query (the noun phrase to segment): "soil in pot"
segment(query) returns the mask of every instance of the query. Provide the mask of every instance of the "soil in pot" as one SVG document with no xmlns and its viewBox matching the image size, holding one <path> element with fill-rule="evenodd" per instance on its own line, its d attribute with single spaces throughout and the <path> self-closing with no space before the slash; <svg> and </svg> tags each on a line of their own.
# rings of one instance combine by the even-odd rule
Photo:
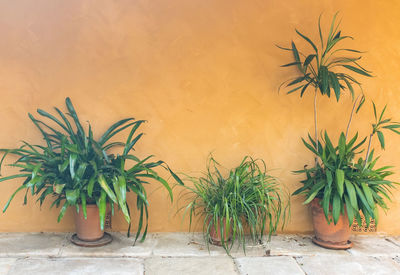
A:
<svg viewBox="0 0 400 275">
<path fill-rule="evenodd" d="M 83 241 L 91 242 L 96 241 L 100 239 L 104 236 L 104 231 L 100 227 L 99 209 L 96 204 L 91 204 L 86 206 L 87 212 L 87 219 L 84 218 L 83 211 L 80 204 L 79 213 L 76 211 L 74 211 L 75 215 L 75 219 L 76 233 L 78 238 Z"/>
<path fill-rule="evenodd" d="M 332 249 L 347 249 L 352 247 L 353 243 L 349 241 L 351 231 L 346 210 L 345 213 L 340 215 L 339 219 L 336 225 L 333 222 L 332 216 L 330 219 L 332 220 L 328 225 L 323 209 L 319 203 L 320 199 L 314 199 L 311 204 L 312 218 L 315 236 L 313 239 L 314 243 L 325 248 Z"/>
</svg>

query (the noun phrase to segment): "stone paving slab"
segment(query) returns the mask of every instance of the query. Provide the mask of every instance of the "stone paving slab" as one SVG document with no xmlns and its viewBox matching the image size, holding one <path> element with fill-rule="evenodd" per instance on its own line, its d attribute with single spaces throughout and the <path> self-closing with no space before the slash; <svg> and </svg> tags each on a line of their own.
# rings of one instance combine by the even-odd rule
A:
<svg viewBox="0 0 400 275">
<path fill-rule="evenodd" d="M 396 246 L 400 247 L 400 236 L 387 236 L 389 237 L 385 237 L 385 241 L 386 240 L 396 245 Z"/>
<path fill-rule="evenodd" d="M 63 257 L 147 257 L 151 256 L 153 249 L 155 246 L 157 241 L 152 235 L 148 235 L 145 241 L 141 243 L 139 240 L 134 245 L 134 237 L 127 238 L 126 234 L 115 232 L 111 233 L 113 240 L 110 244 L 100 247 L 94 247 L 90 248 L 78 246 L 70 242 L 71 233 L 68 235 L 66 244 L 61 250 L 60 256 Z"/>
<path fill-rule="evenodd" d="M 240 272 L 240 274 L 245 275 L 249 274 L 250 275 L 303 275 L 305 274 L 294 259 L 288 256 L 278 256 L 274 257 L 245 257 L 234 259 Z"/>
<path fill-rule="evenodd" d="M 8 274 L 13 275 L 26 275 L 28 274 L 33 275 L 37 274 L 66 275 L 90 275 L 94 274 L 99 275 L 139 275 L 144 274 L 143 260 L 134 259 L 122 259 L 110 258 L 104 259 L 98 258 L 94 259 L 88 258 L 76 258 L 72 259 L 60 258 L 43 258 L 41 259 L 21 259 L 17 260 L 10 270 Z"/>
<path fill-rule="evenodd" d="M 13 265 L 14 265 L 17 260 L 17 258 L 0 258 L 0 275 L 4 275 L 9 274 L 9 271 Z"/>
<path fill-rule="evenodd" d="M 271 242 L 269 243 L 270 251 L 270 256 L 301 256 L 305 255 L 309 256 L 318 255 L 349 255 L 348 251 L 342 250 L 331 250 L 320 247 L 312 243 L 312 236 L 290 235 L 280 235 L 276 236 L 272 236 Z"/>
<path fill-rule="evenodd" d="M 155 234 L 154 238 L 158 241 L 154 249 L 153 254 L 157 256 L 185 257 L 190 256 L 222 256 L 226 255 L 225 250 L 221 247 L 210 244 L 207 246 L 202 233 L 170 233 L 166 234 Z M 253 240 L 248 239 L 246 242 L 246 249 L 244 253 L 243 247 L 238 245 L 238 243 L 234 244 L 230 252 L 232 257 L 251 256 L 265 256 L 269 254 L 269 252 L 265 244 L 254 244 Z"/>
<path fill-rule="evenodd" d="M 296 260 L 307 275 L 363 275 L 372 274 L 377 275 L 400 274 L 400 265 L 397 264 L 388 257 L 383 258 L 360 256 L 341 256 L 337 255 L 327 256 L 319 256 L 311 256 L 297 257 Z"/>
<path fill-rule="evenodd" d="M 390 257 L 400 256 L 400 247 L 394 244 L 387 240 L 383 237 L 379 237 L 366 235 L 357 235 L 352 238 L 352 242 L 354 243 L 354 247 L 348 250 L 352 255 L 363 256 L 377 256 L 375 257 L 384 256 L 392 256 Z"/>
<path fill-rule="evenodd" d="M 223 275 L 238 274 L 235 268 L 234 262 L 230 257 L 224 256 L 225 257 L 220 256 L 216 257 L 205 257 L 173 258 L 157 257 L 149 258 L 145 260 L 145 275 L 175 275 L 179 274 L 192 275 Z"/>
<path fill-rule="evenodd" d="M 42 233 L 34 233 L 30 234 L 24 233 L 2 233 L 0 239 L 0 257 L 17 257 L 29 255 L 30 257 L 57 256 L 62 246 L 66 241 L 66 234 Z"/>
<path fill-rule="evenodd" d="M 157 243 L 153 250 L 153 255 L 158 256 L 180 257 L 197 256 L 222 256 L 226 254 L 223 248 L 216 246 L 210 244 L 208 248 L 201 234 L 177 233 L 170 233 L 166 234 L 155 234 L 154 237 L 157 241 Z"/>
</svg>

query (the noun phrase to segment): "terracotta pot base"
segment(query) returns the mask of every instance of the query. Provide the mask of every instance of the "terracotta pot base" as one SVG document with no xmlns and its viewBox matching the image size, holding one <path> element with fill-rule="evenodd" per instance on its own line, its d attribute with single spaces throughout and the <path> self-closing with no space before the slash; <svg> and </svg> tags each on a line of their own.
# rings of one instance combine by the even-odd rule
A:
<svg viewBox="0 0 400 275">
<path fill-rule="evenodd" d="M 350 248 L 353 247 L 353 243 L 349 240 L 345 242 L 339 242 L 337 243 L 326 241 L 321 240 L 314 236 L 312 239 L 312 242 L 317 245 L 325 248 L 339 250 L 345 250 Z"/>
<path fill-rule="evenodd" d="M 211 238 L 210 237 L 209 241 L 212 245 L 221 246 L 222 246 L 222 244 L 221 240 L 218 239 L 218 240 Z M 224 242 L 227 242 L 231 241 L 231 238 L 229 238 L 229 239 Z"/>
<path fill-rule="evenodd" d="M 78 246 L 89 247 L 96 247 L 103 246 L 108 244 L 112 241 L 112 237 L 109 233 L 105 232 L 103 236 L 99 239 L 91 241 L 87 241 L 79 239 L 77 235 L 78 234 L 73 234 L 71 238 L 71 242 Z"/>
</svg>

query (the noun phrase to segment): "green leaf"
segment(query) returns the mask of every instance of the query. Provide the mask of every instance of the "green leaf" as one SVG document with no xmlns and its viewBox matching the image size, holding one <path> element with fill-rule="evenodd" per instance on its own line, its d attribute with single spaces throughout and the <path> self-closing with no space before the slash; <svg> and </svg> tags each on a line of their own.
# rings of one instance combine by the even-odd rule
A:
<svg viewBox="0 0 400 275">
<path fill-rule="evenodd" d="M 301 33 L 296 29 L 297 30 L 295 30 L 298 35 L 299 35 L 311 45 L 316 53 L 317 54 L 318 54 L 318 50 L 314 43 L 307 37 Z"/>
<path fill-rule="evenodd" d="M 303 72 L 302 68 L 300 64 L 301 64 L 299 54 L 294 42 L 292 40 L 292 52 L 295 59 L 295 61 L 299 63 L 298 67 L 301 72 Z"/>
<path fill-rule="evenodd" d="M 80 193 L 81 203 L 83 214 L 85 219 L 87 219 L 87 210 L 86 203 L 87 205 L 86 196 L 84 192 L 82 192 Z"/>
<path fill-rule="evenodd" d="M 118 178 L 114 178 L 112 181 L 114 189 L 115 192 L 118 200 L 118 204 L 122 211 L 124 215 L 125 220 L 129 223 L 130 223 L 130 216 L 127 209 L 126 204 L 126 182 L 124 177 L 120 176 Z"/>
<path fill-rule="evenodd" d="M 342 132 L 339 139 L 339 145 L 338 143 L 339 150 L 339 154 L 340 160 L 343 160 L 346 152 L 346 138 L 343 132 Z"/>
<path fill-rule="evenodd" d="M 8 200 L 3 209 L 3 214 L 6 211 L 10 204 L 12 200 L 19 191 L 27 187 L 25 186 L 27 185 L 23 185 L 18 188 L 17 189 L 11 196 Z"/>
<path fill-rule="evenodd" d="M 351 205 L 354 209 L 358 209 L 358 206 L 356 193 L 355 189 L 353 185 L 350 181 L 346 180 L 345 179 L 345 183 L 347 192 Z"/>
<path fill-rule="evenodd" d="M 330 170 L 326 170 L 326 174 L 327 182 L 329 187 L 331 186 L 333 181 L 332 174 Z"/>
<path fill-rule="evenodd" d="M 329 212 L 331 196 L 331 191 L 332 189 L 328 186 L 326 186 L 324 192 L 323 200 L 322 201 L 322 205 L 325 216 L 328 223 L 329 225 Z"/>
<path fill-rule="evenodd" d="M 336 172 L 336 184 L 338 192 L 341 198 L 343 196 L 344 188 L 344 171 L 340 169 L 337 169 Z"/>
<path fill-rule="evenodd" d="M 357 108 L 356 112 L 357 114 L 365 102 L 365 96 L 363 95 L 361 99 Z"/>
<path fill-rule="evenodd" d="M 70 190 L 66 190 L 66 198 L 68 202 L 69 205 L 75 205 L 79 196 L 80 190 L 78 189 L 72 189 L 74 190 L 68 189 Z"/>
<path fill-rule="evenodd" d="M 372 210 L 373 209 L 376 207 L 375 204 L 370 188 L 367 184 L 363 183 L 361 183 L 361 186 L 363 191 L 365 195 L 365 197 L 368 203 Z"/>
<path fill-rule="evenodd" d="M 100 222 L 100 226 L 101 230 L 104 230 L 104 226 L 106 213 L 106 209 L 107 195 L 105 191 L 103 190 L 101 190 L 101 194 L 99 199 L 98 200 L 99 214 Z"/>
<path fill-rule="evenodd" d="M 62 163 L 64 164 L 58 165 L 58 168 L 61 173 L 63 173 L 65 171 L 68 166 L 69 162 L 69 159 L 64 159 L 66 160 Z"/>
<path fill-rule="evenodd" d="M 303 144 L 312 152 L 317 155 L 318 155 L 317 151 L 309 144 L 302 138 Z"/>
<path fill-rule="evenodd" d="M 91 199 L 92 196 L 94 185 L 96 181 L 96 175 L 94 175 L 90 178 L 87 188 L 88 195 Z"/>
<path fill-rule="evenodd" d="M 333 198 L 332 209 L 332 214 L 334 222 L 335 226 L 336 225 L 339 219 L 341 208 L 341 202 L 340 198 L 338 194 L 335 194 Z"/>
<path fill-rule="evenodd" d="M 304 205 L 309 203 L 317 196 L 319 191 L 323 188 L 324 188 L 324 183 L 322 182 L 318 182 L 320 183 L 315 184 L 311 189 L 309 193 L 309 195 L 307 199 L 303 203 Z"/>
<path fill-rule="evenodd" d="M 345 199 L 347 215 L 348 215 L 349 224 L 350 226 L 353 222 L 354 218 L 355 215 L 354 210 L 349 199 L 348 198 L 346 194 L 344 197 Z"/>
<path fill-rule="evenodd" d="M 72 179 L 76 178 L 75 177 L 75 164 L 78 156 L 75 154 L 71 154 L 69 159 L 70 173 Z"/>
<path fill-rule="evenodd" d="M 103 175 L 101 173 L 98 177 L 98 181 L 103 190 L 105 191 L 107 195 L 113 202 L 118 204 L 117 199 L 114 193 L 110 188 L 107 183 Z"/>
<path fill-rule="evenodd" d="M 65 184 L 56 184 L 55 183 L 54 188 L 55 193 L 60 194 L 61 194 L 65 186 Z"/>
<path fill-rule="evenodd" d="M 69 201 L 65 201 L 65 202 L 59 213 L 59 215 L 57 221 L 60 222 L 64 215 L 69 205 L 68 202 Z"/>
<path fill-rule="evenodd" d="M 295 66 L 302 64 L 299 62 L 293 62 L 286 64 L 280 66 L 283 67 L 287 67 L 297 65 Z"/>
<path fill-rule="evenodd" d="M 377 131 L 378 138 L 382 149 L 385 149 L 385 142 L 383 133 L 381 131 Z"/>
<path fill-rule="evenodd" d="M 300 86 L 295 88 L 287 92 L 287 94 L 290 94 L 298 90 L 299 90 L 299 89 L 304 87 L 304 85 L 302 85 Z"/>
<path fill-rule="evenodd" d="M 366 71 L 350 65 L 341 65 L 344 67 L 352 71 L 365 76 L 371 77 L 373 76 Z"/>
</svg>

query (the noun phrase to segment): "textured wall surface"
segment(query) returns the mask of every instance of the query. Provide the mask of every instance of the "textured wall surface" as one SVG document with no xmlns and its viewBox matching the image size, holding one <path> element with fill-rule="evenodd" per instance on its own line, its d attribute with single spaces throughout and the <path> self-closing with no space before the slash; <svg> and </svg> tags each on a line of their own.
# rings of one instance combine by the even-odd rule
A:
<svg viewBox="0 0 400 275">
<path fill-rule="evenodd" d="M 22 139 L 40 143 L 39 134 L 26 115 L 38 108 L 49 110 L 54 106 L 64 107 L 64 98 L 70 96 L 82 120 L 89 120 L 98 135 L 109 125 L 119 119 L 131 116 L 149 121 L 142 129 L 146 134 L 136 147 L 139 157 L 152 154 L 168 163 L 176 172 L 195 173 L 204 170 L 207 156 L 211 152 L 226 167 L 237 165 L 243 156 L 248 154 L 265 160 L 273 175 L 280 177 L 283 184 L 291 191 L 299 186 L 300 178 L 290 172 L 312 163 L 313 157 L 303 146 L 300 139 L 313 129 L 312 94 L 305 95 L 301 101 L 297 95 L 277 94 L 277 86 L 293 72 L 278 67 L 291 59 L 273 44 L 288 45 L 292 39 L 303 45 L 293 32 L 295 27 L 314 38 L 318 37 L 316 22 L 321 12 L 325 29 L 336 10 L 341 12 L 343 33 L 356 37 L 349 45 L 366 51 L 362 62 L 376 77 L 362 80 L 368 102 L 372 99 L 381 107 L 388 102 L 389 114 L 400 121 L 400 59 L 400 1 L 354 0 L 314 0 L 294 1 L 269 0 L 253 1 L 227 0 L 193 0 L 77 1 L 32 0 L 28 1 L 0 1 L 0 89 L 2 105 L 1 113 L 0 147 L 16 147 Z M 49 202 L 40 209 L 31 197 L 27 206 L 22 206 L 23 194 L 19 194 L 5 214 L 0 214 L 0 231 L 73 231 L 72 211 L 68 212 L 60 224 L 55 221 L 59 210 L 48 210 Z M 182 221 L 182 215 L 176 211 L 180 201 L 170 204 L 166 192 L 154 185 L 149 187 L 150 201 L 150 231 L 187 231 L 187 221 Z M 335 137 L 345 128 L 351 105 L 351 99 L 347 94 L 339 103 L 325 99 L 319 99 L 320 127 L 328 129 Z M 308 232 L 312 230 L 308 208 L 301 204 L 303 198 L 295 197 L 292 201 L 292 218 L 285 232 Z M 377 231 L 400 235 L 400 191 L 394 191 L 395 198 L 387 215 L 382 213 Z M 387 134 L 387 151 L 382 152 L 381 165 L 390 164 L 400 168 L 400 138 Z M 355 119 L 351 131 L 367 135 L 373 115 L 369 104 Z M 4 204 L 20 182 L 0 182 L 0 204 Z M 125 230 L 127 226 L 119 215 L 113 219 L 113 230 Z M 11 173 L 11 169 L 4 169 L 3 174 Z M 399 181 L 400 173 L 392 178 Z M 181 191 L 176 187 L 175 195 Z"/>
</svg>

